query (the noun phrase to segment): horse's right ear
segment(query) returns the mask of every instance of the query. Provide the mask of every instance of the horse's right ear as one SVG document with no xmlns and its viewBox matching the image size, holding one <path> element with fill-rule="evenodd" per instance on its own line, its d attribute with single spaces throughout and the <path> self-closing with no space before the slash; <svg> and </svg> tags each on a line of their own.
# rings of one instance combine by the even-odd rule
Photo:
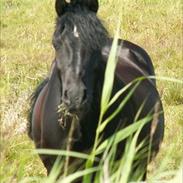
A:
<svg viewBox="0 0 183 183">
<path fill-rule="evenodd" d="M 64 14 L 65 10 L 66 10 L 65 8 L 70 4 L 74 6 L 78 4 L 81 6 L 85 6 L 86 7 L 90 10 L 96 13 L 98 11 L 99 3 L 98 5 L 98 0 L 56 0 L 55 5 L 55 9 L 57 13 L 57 14 L 59 17 Z"/>
<path fill-rule="evenodd" d="M 97 13 L 99 6 L 98 0 L 81 0 L 82 3 L 87 7 L 89 7 L 87 8 L 94 12 Z"/>
<path fill-rule="evenodd" d="M 64 13 L 64 10 L 68 3 L 70 3 L 70 1 L 68 0 L 56 0 L 55 4 L 55 8 L 56 12 L 59 17 Z"/>
</svg>

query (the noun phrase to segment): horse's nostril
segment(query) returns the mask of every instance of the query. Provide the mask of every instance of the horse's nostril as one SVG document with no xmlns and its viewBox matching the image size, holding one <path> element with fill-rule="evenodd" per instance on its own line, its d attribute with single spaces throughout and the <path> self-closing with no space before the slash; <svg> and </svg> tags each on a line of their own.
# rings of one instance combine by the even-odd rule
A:
<svg viewBox="0 0 183 183">
<path fill-rule="evenodd" d="M 82 102 L 84 102 L 86 100 L 87 96 L 87 90 L 85 88 L 83 92 Z"/>
</svg>

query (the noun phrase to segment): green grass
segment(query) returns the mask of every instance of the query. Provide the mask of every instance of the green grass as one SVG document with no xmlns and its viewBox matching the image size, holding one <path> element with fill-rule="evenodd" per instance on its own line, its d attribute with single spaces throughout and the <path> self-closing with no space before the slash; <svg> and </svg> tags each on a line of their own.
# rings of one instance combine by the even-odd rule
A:
<svg viewBox="0 0 183 183">
<path fill-rule="evenodd" d="M 34 176 L 45 176 L 45 170 L 38 156 L 31 153 L 34 148 L 33 144 L 28 138 L 25 131 L 26 117 L 26 112 L 28 108 L 28 98 L 35 87 L 47 73 L 54 57 L 54 51 L 51 44 L 51 40 L 54 27 L 55 16 L 54 7 L 54 1 L 50 0 L 41 1 L 31 0 L 3 0 L 0 2 L 1 12 L 1 18 L 0 22 L 1 28 L 1 53 L 0 82 L 1 122 L 0 120 L 1 129 L 0 150 L 1 154 L 0 159 L 0 178 L 1 182 L 18 182 L 25 177 Z M 98 14 L 104 22 L 105 26 L 110 30 L 111 35 L 114 35 L 119 19 L 122 21 L 120 37 L 134 42 L 146 49 L 152 58 L 157 76 L 165 76 L 182 80 L 183 78 L 183 72 L 182 50 L 183 46 L 182 25 L 182 4 L 180 0 L 173 1 L 169 0 L 165 1 L 161 0 L 123 0 L 101 0 L 101 6 Z M 183 87 L 181 84 L 158 80 L 158 89 L 162 97 L 165 113 L 166 126 L 165 131 L 165 137 L 159 154 L 149 167 L 149 177 L 153 177 L 168 152 L 171 152 L 168 157 L 166 170 L 175 170 L 179 168 L 182 157 L 183 135 Z M 119 18 L 120 12 L 122 8 L 122 14 Z"/>
</svg>

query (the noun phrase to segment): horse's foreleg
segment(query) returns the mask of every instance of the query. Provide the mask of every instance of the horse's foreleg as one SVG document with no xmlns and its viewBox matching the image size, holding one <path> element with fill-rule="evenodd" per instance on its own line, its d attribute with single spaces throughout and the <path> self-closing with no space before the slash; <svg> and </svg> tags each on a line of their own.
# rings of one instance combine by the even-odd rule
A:
<svg viewBox="0 0 183 183">
<path fill-rule="evenodd" d="M 48 155 L 40 155 L 40 157 L 47 171 L 47 175 L 49 175 L 53 167 L 56 160 L 56 156 Z"/>
</svg>

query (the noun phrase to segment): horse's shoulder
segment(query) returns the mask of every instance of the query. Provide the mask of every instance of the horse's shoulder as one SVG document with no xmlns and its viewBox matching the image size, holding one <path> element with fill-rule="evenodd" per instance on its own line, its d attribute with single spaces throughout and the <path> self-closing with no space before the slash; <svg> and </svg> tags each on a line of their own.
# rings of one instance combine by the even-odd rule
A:
<svg viewBox="0 0 183 183">
<path fill-rule="evenodd" d="M 122 44 L 121 48 L 122 50 L 124 49 L 128 49 L 131 55 L 135 58 L 134 60 L 138 66 L 145 70 L 149 75 L 155 75 L 154 70 L 154 68 L 150 57 L 146 51 L 145 49 L 144 49 L 140 46 L 136 44 L 126 40 L 120 40 L 121 46 Z"/>
<path fill-rule="evenodd" d="M 117 56 L 118 60 L 117 69 L 118 75 L 124 74 L 126 73 L 128 78 L 129 78 L 134 77 L 133 79 L 137 78 L 135 77 L 146 76 L 155 75 L 154 70 L 154 68 L 151 59 L 146 51 L 141 47 L 129 41 L 120 39 L 118 41 Z M 113 39 L 110 39 L 108 43 L 103 47 L 102 52 L 102 56 L 104 61 L 107 62 L 110 52 L 112 44 Z M 131 77 L 130 76 L 128 77 L 128 75 L 131 75 Z M 155 81 L 152 82 L 155 84 Z"/>
</svg>

